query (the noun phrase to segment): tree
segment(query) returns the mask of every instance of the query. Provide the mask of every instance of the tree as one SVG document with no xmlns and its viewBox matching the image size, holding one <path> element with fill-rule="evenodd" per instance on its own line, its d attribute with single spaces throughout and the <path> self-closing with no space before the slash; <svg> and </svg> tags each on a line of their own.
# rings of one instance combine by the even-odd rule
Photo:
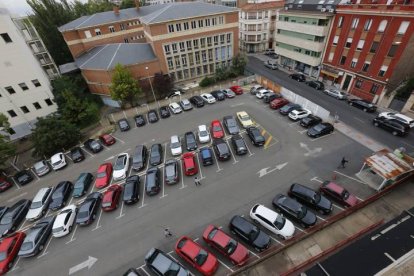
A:
<svg viewBox="0 0 414 276">
<path fill-rule="evenodd" d="M 51 156 L 57 152 L 68 149 L 78 144 L 80 140 L 81 136 L 79 129 L 74 125 L 70 123 L 63 118 L 56 116 L 47 116 L 49 117 L 39 118 L 36 124 L 36 127 L 32 133 L 31 139 L 33 143 L 34 147 L 34 155 L 37 156 L 47 156 L 47 157 Z"/>
<path fill-rule="evenodd" d="M 53 89 L 54 99 L 60 109 L 65 104 L 65 100 L 63 96 L 64 91 L 69 91 L 77 97 L 82 98 L 89 98 L 91 94 L 90 94 L 88 90 L 87 85 L 83 78 L 80 74 L 75 75 L 65 75 L 57 78 L 52 81 L 52 85 Z"/>
<path fill-rule="evenodd" d="M 170 93 L 173 87 L 173 84 L 171 78 L 168 74 L 166 75 L 165 75 L 161 72 L 154 74 L 154 78 L 152 82 L 155 90 L 157 91 L 157 96 L 162 99 Z"/>
<path fill-rule="evenodd" d="M 135 7 L 135 0 L 124 0 L 121 2 L 120 9 L 123 9 Z M 142 6 L 142 3 L 140 3 L 140 6 Z"/>
<path fill-rule="evenodd" d="M 396 91 L 396 93 L 395 97 L 399 99 L 404 99 L 404 100 L 409 98 L 411 94 L 414 90 L 414 78 L 410 78 L 405 84 Z"/>
<path fill-rule="evenodd" d="M 7 116 L 2 113 L 0 113 L 0 131 L 2 130 L 6 132 L 9 132 L 10 128 L 10 122 L 9 124 Z"/>
<path fill-rule="evenodd" d="M 66 90 L 62 93 L 62 97 L 64 101 L 63 105 L 60 109 L 62 117 L 69 122 L 81 128 L 86 126 L 99 120 L 99 108 L 97 104 L 88 100 L 85 100 L 76 96 L 70 90 Z"/>
<path fill-rule="evenodd" d="M 16 148 L 14 144 L 10 143 L 10 141 L 8 141 L 8 137 L 5 136 L 0 134 L 0 166 L 4 165 L 4 164 L 8 159 L 9 158 L 15 154 L 15 152 Z M 8 133 L 10 130 L 10 123 L 9 125 L 8 118 L 2 113 L 0 113 L 0 130 L 1 130 Z"/>
<path fill-rule="evenodd" d="M 237 75 L 241 75 L 244 74 L 244 71 L 247 64 L 248 59 L 247 59 L 246 55 L 239 53 L 237 55 L 233 57 L 232 62 L 232 69 Z"/>
<path fill-rule="evenodd" d="M 127 68 L 120 64 L 116 64 L 112 77 L 112 82 L 110 87 L 111 97 L 115 100 L 119 100 L 124 103 L 129 102 L 133 107 L 137 98 L 142 92 L 137 80 L 134 79 L 131 73 Z"/>
</svg>

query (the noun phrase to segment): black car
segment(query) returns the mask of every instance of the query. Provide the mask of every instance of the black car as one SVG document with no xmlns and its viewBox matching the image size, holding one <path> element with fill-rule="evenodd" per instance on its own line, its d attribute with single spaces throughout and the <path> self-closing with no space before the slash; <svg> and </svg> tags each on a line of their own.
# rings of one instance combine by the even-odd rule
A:
<svg viewBox="0 0 414 276">
<path fill-rule="evenodd" d="M 157 167 L 153 167 L 153 168 L 148 169 L 146 173 L 145 186 L 145 190 L 146 194 L 150 196 L 158 194 L 160 190 L 160 172 L 158 168 Z"/>
<path fill-rule="evenodd" d="M 91 139 L 89 139 L 84 142 L 84 144 L 85 148 L 94 153 L 97 153 L 103 150 L 103 147 L 101 143 L 97 140 Z"/>
<path fill-rule="evenodd" d="M 176 275 L 177 276 L 189 276 L 190 272 L 186 269 L 179 263 L 174 260 L 167 254 L 160 250 L 155 248 L 151 248 L 145 257 L 145 262 L 147 267 L 157 275 L 164 276 Z"/>
<path fill-rule="evenodd" d="M 145 145 L 140 145 L 136 146 L 135 150 L 132 156 L 132 169 L 135 171 L 139 171 L 145 168 L 146 164 L 147 156 L 147 149 Z"/>
<path fill-rule="evenodd" d="M 86 193 L 89 189 L 94 179 L 93 175 L 90 173 L 81 173 L 75 183 L 72 195 L 75 198 L 81 197 L 86 194 Z"/>
<path fill-rule="evenodd" d="M 17 202 L 7 210 L 0 221 L 0 238 L 5 236 L 14 232 L 25 218 L 26 215 L 30 207 L 31 203 L 31 201 L 26 199 L 22 199 Z"/>
<path fill-rule="evenodd" d="M 80 147 L 76 147 L 72 149 L 71 149 L 70 153 L 72 161 L 75 163 L 77 163 L 83 161 L 85 158 L 85 156 L 82 149 Z"/>
<path fill-rule="evenodd" d="M 27 170 L 23 170 L 16 173 L 13 178 L 14 178 L 17 183 L 21 185 L 25 185 L 29 183 L 33 180 L 33 177 L 31 173 Z"/>
<path fill-rule="evenodd" d="M 411 128 L 407 125 L 402 123 L 402 122 L 395 119 L 387 119 L 383 117 L 377 117 L 373 119 L 373 122 L 374 126 L 382 128 L 390 132 L 395 136 L 404 136 L 408 134 Z"/>
<path fill-rule="evenodd" d="M 290 78 L 299 82 L 305 82 L 306 80 L 305 76 L 303 74 L 299 74 L 296 73 L 289 75 L 289 79 Z"/>
<path fill-rule="evenodd" d="M 225 100 L 226 96 L 221 90 L 217 90 L 213 91 L 210 93 L 217 101 L 221 101 Z"/>
<path fill-rule="evenodd" d="M 301 119 L 300 124 L 303 127 L 308 128 L 318 124 L 322 122 L 322 119 L 319 117 L 311 114 L 306 117 Z"/>
<path fill-rule="evenodd" d="M 99 192 L 94 192 L 90 194 L 89 194 L 80 206 L 78 212 L 76 216 L 76 224 L 80 225 L 81 226 L 85 226 L 90 224 L 96 219 L 96 215 L 100 208 L 101 203 L 103 195 Z"/>
<path fill-rule="evenodd" d="M 273 93 L 269 93 L 267 94 L 263 97 L 264 103 L 269 103 L 275 99 L 283 97 L 279 94 Z"/>
<path fill-rule="evenodd" d="M 351 99 L 347 101 L 350 106 L 353 106 L 363 110 L 365 112 L 375 112 L 377 108 L 375 105 L 368 101 L 359 99 Z"/>
<path fill-rule="evenodd" d="M 256 127 L 250 127 L 246 129 L 248 135 L 251 140 L 252 143 L 256 146 L 263 146 L 265 143 L 265 137 L 261 135 L 260 130 Z"/>
<path fill-rule="evenodd" d="M 316 138 L 332 133 L 334 130 L 334 128 L 332 124 L 328 123 L 324 122 L 326 123 L 320 123 L 308 129 L 307 134 L 308 136 L 312 138 Z"/>
<path fill-rule="evenodd" d="M 154 144 L 151 146 L 150 153 L 149 162 L 151 166 L 156 166 L 162 163 L 162 156 L 163 152 L 162 145 L 160 144 Z"/>
<path fill-rule="evenodd" d="M 168 106 L 163 106 L 159 108 L 159 110 L 161 118 L 166 118 L 170 117 L 171 114 L 170 113 Z"/>
<path fill-rule="evenodd" d="M 132 204 L 136 203 L 139 199 L 139 195 L 140 191 L 139 192 L 140 184 L 140 179 L 138 175 L 132 175 L 127 178 L 124 186 L 123 199 L 124 203 L 127 204 Z"/>
<path fill-rule="evenodd" d="M 18 257 L 30 257 L 35 256 L 41 252 L 44 248 L 52 232 L 53 224 L 55 220 L 56 216 L 49 216 L 44 218 L 37 223 L 29 229 L 23 242 L 18 253 Z"/>
<path fill-rule="evenodd" d="M 192 97 L 191 96 L 190 101 L 191 103 L 198 108 L 203 107 L 205 103 L 203 99 L 199 96 L 197 95 Z"/>
<path fill-rule="evenodd" d="M 324 84 L 322 82 L 318 81 L 313 81 L 314 80 L 310 81 L 307 81 L 306 84 L 311 87 L 317 90 L 324 90 Z"/>
<path fill-rule="evenodd" d="M 328 214 L 332 212 L 332 202 L 324 196 L 320 194 L 320 192 L 315 191 L 312 189 L 303 185 L 294 182 L 291 186 L 288 192 L 289 196 L 296 198 L 300 202 L 322 212 L 324 214 Z"/>
<path fill-rule="evenodd" d="M 165 183 L 169 185 L 174 184 L 175 184 L 179 181 L 178 172 L 178 163 L 176 159 L 170 159 L 165 162 L 164 171 L 164 175 Z"/>
<path fill-rule="evenodd" d="M 275 209 L 280 212 L 301 224 L 304 228 L 310 227 L 316 224 L 317 218 L 315 214 L 307 209 L 307 208 L 295 200 L 279 193 L 273 200 L 272 203 Z"/>
<path fill-rule="evenodd" d="M 232 116 L 227 116 L 223 117 L 223 124 L 227 130 L 227 132 L 231 135 L 238 134 L 240 130 L 234 117 Z"/>
<path fill-rule="evenodd" d="M 185 139 L 186 147 L 188 151 L 193 151 L 197 149 L 196 137 L 195 137 L 194 133 L 190 131 L 185 133 Z"/>
<path fill-rule="evenodd" d="M 145 117 L 143 115 L 139 114 L 140 115 L 136 115 L 134 118 L 135 123 L 137 127 L 140 127 L 145 125 L 146 123 Z"/>
<path fill-rule="evenodd" d="M 259 252 L 263 251 L 269 247 L 271 243 L 271 240 L 269 236 L 243 217 L 237 215 L 232 218 L 230 222 L 229 227 L 232 233 L 237 235 L 248 244 L 253 246 Z"/>
<path fill-rule="evenodd" d="M 211 148 L 207 147 L 204 147 L 200 149 L 200 156 L 203 166 L 208 166 L 214 164 L 213 154 Z"/>
<path fill-rule="evenodd" d="M 213 148 L 215 152 L 218 159 L 223 161 L 228 160 L 232 157 L 231 156 L 230 150 L 226 142 L 222 139 L 214 139 L 212 145 L 213 143 Z"/>
<path fill-rule="evenodd" d="M 234 149 L 237 155 L 243 155 L 247 153 L 247 146 L 242 136 L 238 134 L 231 136 L 231 142 Z"/>
<path fill-rule="evenodd" d="M 284 115 L 284 116 L 288 115 L 291 111 L 300 109 L 302 107 L 298 104 L 293 103 L 289 103 L 285 105 L 279 109 L 280 114 Z"/>
<path fill-rule="evenodd" d="M 49 209 L 53 211 L 57 210 L 65 206 L 68 199 L 73 189 L 73 184 L 69 181 L 61 181 L 56 187 L 52 195 L 52 199 L 49 205 Z"/>
<path fill-rule="evenodd" d="M 154 123 L 158 122 L 159 118 L 158 119 L 158 115 L 156 111 L 157 110 L 151 109 L 153 110 L 149 110 L 147 114 L 148 120 L 150 123 Z"/>
<path fill-rule="evenodd" d="M 5 206 L 1 206 L 0 209 L 0 221 L 4 215 L 8 210 L 9 208 Z"/>
<path fill-rule="evenodd" d="M 118 125 L 120 129 L 122 132 L 127 131 L 130 129 L 130 126 L 127 120 L 128 119 L 121 119 L 118 121 Z"/>
</svg>

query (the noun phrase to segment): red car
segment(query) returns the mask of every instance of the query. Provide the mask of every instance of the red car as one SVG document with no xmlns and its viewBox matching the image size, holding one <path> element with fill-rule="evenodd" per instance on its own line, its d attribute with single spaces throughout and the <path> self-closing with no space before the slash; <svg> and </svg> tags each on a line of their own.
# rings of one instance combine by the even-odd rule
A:
<svg viewBox="0 0 414 276">
<path fill-rule="evenodd" d="M 14 234 L 8 237 L 4 238 L 0 241 L 0 275 L 3 275 L 10 270 L 13 266 L 14 261 L 26 236 L 27 235 L 23 232 L 15 232 Z"/>
<path fill-rule="evenodd" d="M 240 86 L 236 85 L 237 86 L 231 86 L 230 88 L 236 95 L 240 95 L 243 94 L 243 90 Z"/>
<path fill-rule="evenodd" d="M 103 163 L 98 169 L 95 184 L 96 188 L 102 188 L 107 186 L 110 182 L 112 175 L 113 168 L 111 163 Z"/>
<path fill-rule="evenodd" d="M 287 99 L 283 98 L 276 98 L 278 99 L 274 99 L 270 104 L 270 107 L 273 109 L 278 109 L 289 103 L 289 101 Z"/>
<path fill-rule="evenodd" d="M 102 202 L 101 204 L 103 211 L 110 211 L 115 210 L 118 206 L 118 205 L 122 192 L 123 189 L 121 185 L 112 185 L 104 192 Z"/>
<path fill-rule="evenodd" d="M 7 179 L 4 177 L 0 176 L 0 192 L 2 192 L 10 188 L 12 185 L 11 181 Z"/>
<path fill-rule="evenodd" d="M 356 197 L 355 195 L 349 193 L 346 189 L 334 182 L 328 181 L 326 181 L 322 183 L 320 187 L 320 191 L 324 194 L 329 196 L 343 205 L 347 207 L 351 207 L 354 206 L 359 203 L 359 201 Z"/>
<path fill-rule="evenodd" d="M 222 254 L 229 258 L 233 264 L 241 266 L 245 264 L 249 256 L 249 251 L 244 246 L 233 239 L 227 234 L 215 226 L 213 225 L 208 225 L 203 234 L 203 238 L 206 243 L 210 245 Z"/>
<path fill-rule="evenodd" d="M 195 158 L 194 154 L 192 152 L 188 152 L 183 154 L 182 158 L 184 166 L 184 171 L 185 175 L 190 176 L 197 174 L 198 172 L 197 164 Z"/>
<path fill-rule="evenodd" d="M 116 139 L 112 136 L 109 134 L 104 134 L 100 136 L 99 137 L 100 141 L 107 146 L 113 145 L 116 141 Z"/>
<path fill-rule="evenodd" d="M 200 272 L 204 275 L 212 275 L 217 270 L 218 266 L 218 262 L 215 256 L 210 253 L 198 244 L 188 237 L 184 236 L 177 241 L 175 248 L 176 253 Z"/>
<path fill-rule="evenodd" d="M 222 138 L 224 137 L 224 133 L 223 128 L 219 120 L 213 120 L 211 123 L 211 130 L 213 138 L 217 139 Z"/>
</svg>

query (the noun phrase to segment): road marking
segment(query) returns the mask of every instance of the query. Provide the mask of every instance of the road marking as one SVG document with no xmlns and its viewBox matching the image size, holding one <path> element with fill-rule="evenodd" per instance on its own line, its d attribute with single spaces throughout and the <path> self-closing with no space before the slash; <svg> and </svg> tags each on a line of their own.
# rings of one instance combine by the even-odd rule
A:
<svg viewBox="0 0 414 276">
<path fill-rule="evenodd" d="M 174 251 L 171 251 L 167 253 L 169 256 L 177 262 L 180 262 L 175 258 L 173 257 L 172 252 Z"/>
<path fill-rule="evenodd" d="M 384 252 L 384 255 L 389 258 L 392 262 L 395 262 L 396 261 L 391 255 L 386 252 Z"/>
<path fill-rule="evenodd" d="M 304 233 L 308 233 L 306 231 L 297 226 L 295 226 L 295 228 Z"/>
<path fill-rule="evenodd" d="M 249 147 L 248 148 L 246 141 L 245 143 L 246 147 L 249 153 L 249 157 L 253 155 L 255 154 L 253 153 L 252 153 Z M 244 140 L 244 139 L 243 138 L 243 140 Z"/>
<path fill-rule="evenodd" d="M 288 122 L 289 126 L 295 125 L 298 125 L 298 122 L 300 121 L 294 121 L 296 122 L 289 123 Z"/>
<path fill-rule="evenodd" d="M 248 250 L 249 254 L 250 252 L 251 254 L 259 259 L 260 259 L 260 256 L 259 256 L 252 251 Z"/>
<path fill-rule="evenodd" d="M 148 273 L 144 268 L 145 267 L 141 267 L 141 269 L 146 275 L 150 276 L 152 275 Z M 145 265 L 144 264 L 144 266 L 145 266 Z"/>
<path fill-rule="evenodd" d="M 126 214 L 123 214 L 124 201 L 122 200 L 121 208 L 120 213 L 121 214 L 117 217 L 115 218 L 118 219 L 124 216 Z M 121 200 L 120 198 L 119 200 Z"/>
<path fill-rule="evenodd" d="M 92 157 L 96 157 L 94 155 L 87 150 L 85 149 L 86 150 L 82 150 L 91 156 Z M 82 146 L 81 146 L 82 148 L 84 147 Z"/>
<path fill-rule="evenodd" d="M 322 151 L 322 148 L 320 147 L 312 149 L 310 149 L 308 145 L 302 142 L 300 142 L 300 147 L 302 148 L 307 152 L 303 154 L 305 155 L 303 156 L 311 156 L 316 154 Z"/>
<path fill-rule="evenodd" d="M 307 130 L 306 128 L 305 130 L 297 131 L 301 134 L 302 134 L 308 131 Z"/>
<path fill-rule="evenodd" d="M 13 271 L 19 268 L 17 265 L 20 259 L 20 257 L 18 257 L 16 262 L 14 266 L 10 271 Z"/>
<path fill-rule="evenodd" d="M 270 142 L 272 141 L 273 137 L 271 136 L 269 136 L 264 145 L 264 149 L 267 149 Z"/>
<path fill-rule="evenodd" d="M 233 270 L 223 262 L 219 259 L 217 258 L 216 258 L 219 262 L 229 270 L 232 272 L 234 272 L 234 270 Z"/>
<path fill-rule="evenodd" d="M 256 173 L 259 174 L 259 178 L 260 178 L 276 170 L 281 170 L 289 163 L 287 162 L 280 164 L 276 166 L 272 169 L 270 169 L 270 167 L 263 168 Z"/>
<path fill-rule="evenodd" d="M 9 199 L 8 201 L 7 199 L 7 202 L 11 202 L 16 200 L 18 198 L 23 196 L 27 194 L 27 192 L 23 192 L 25 193 L 22 193 L 14 197 Z"/>
<path fill-rule="evenodd" d="M 164 143 L 164 157 L 163 162 L 167 161 L 166 160 L 167 145 L 167 143 Z"/>
<path fill-rule="evenodd" d="M 230 146 L 226 140 L 226 143 L 228 147 L 230 150 L 232 156 L 234 160 L 233 164 L 239 163 L 238 162 L 238 160 L 236 160 L 235 156 Z"/>
<path fill-rule="evenodd" d="M 342 211 L 346 210 L 345 209 L 335 204 L 332 204 L 333 206 L 341 210 Z"/>
<path fill-rule="evenodd" d="M 112 135 L 115 139 L 119 141 L 123 144 L 125 144 L 125 142 L 119 138 L 116 137 Z"/>
<path fill-rule="evenodd" d="M 159 198 L 163 198 L 167 196 L 169 194 L 165 194 L 165 178 L 164 173 L 165 173 L 163 169 L 162 172 L 162 196 Z"/>
<path fill-rule="evenodd" d="M 182 162 L 181 160 L 177 160 L 179 161 L 181 174 L 180 176 L 181 178 L 181 182 L 182 186 L 178 189 L 182 189 L 188 186 L 184 185 L 184 176 L 183 171 Z"/>
<path fill-rule="evenodd" d="M 317 218 L 321 220 L 326 222 L 327 220 L 321 217 L 316 215 Z"/>
<path fill-rule="evenodd" d="M 101 226 L 99 224 L 102 214 L 103 210 L 102 212 L 102 209 L 100 209 L 100 213 L 98 219 L 96 227 L 93 229 L 91 230 L 94 231 L 100 228 Z"/>
<path fill-rule="evenodd" d="M 349 176 L 340 172 L 335 170 L 334 172 L 339 174 L 343 176 L 356 181 L 362 184 L 366 184 L 366 183 L 359 180 L 355 178 Z"/>
<path fill-rule="evenodd" d="M 214 151 L 215 150 L 210 150 L 214 153 L 213 154 L 215 161 L 216 164 L 218 169 L 217 168 L 216 172 L 219 172 L 223 169 L 221 168 L 220 167 L 218 161 L 218 160 Z"/>
<path fill-rule="evenodd" d="M 200 179 L 198 180 L 201 180 L 205 178 L 202 173 L 201 166 L 200 167 L 199 157 L 198 153 L 194 153 L 196 154 L 196 159 L 199 170 L 200 175 Z"/>
<path fill-rule="evenodd" d="M 144 205 L 145 193 L 145 188 L 146 174 L 144 177 L 144 185 L 142 185 L 143 187 L 143 193 L 142 197 L 141 206 L 139 206 L 139 208 L 143 208 L 143 207 L 147 205 L 145 203 Z"/>
<path fill-rule="evenodd" d="M 283 243 L 274 238 L 270 235 L 269 236 L 270 238 L 276 242 L 283 246 L 285 246 Z"/>
<path fill-rule="evenodd" d="M 354 119 L 360 122 L 365 124 L 366 122 L 362 120 L 357 117 L 353 117 Z"/>
<path fill-rule="evenodd" d="M 245 104 L 244 102 L 242 102 L 240 103 L 235 104 L 229 106 L 233 108 L 236 107 L 241 106 Z"/>
<path fill-rule="evenodd" d="M 37 257 L 38 259 L 42 257 L 47 254 L 48 254 L 47 250 L 50 244 L 53 237 L 52 235 L 51 235 L 47 244 L 46 243 L 46 248 L 45 246 L 41 255 Z"/>
<path fill-rule="evenodd" d="M 261 134 L 263 136 L 267 133 L 266 130 L 262 129 Z"/>
<path fill-rule="evenodd" d="M 314 181 L 321 183 L 322 183 L 324 182 L 317 177 L 313 177 L 313 178 L 309 180 Z"/>
<path fill-rule="evenodd" d="M 18 189 L 22 189 L 21 188 L 17 182 L 15 180 L 13 176 L 12 178 L 11 178 L 14 183 L 17 187 Z"/>
<path fill-rule="evenodd" d="M 90 256 L 87 257 L 89 258 L 85 261 L 74 266 L 69 269 L 69 275 L 71 275 L 78 272 L 79 271 L 85 269 L 83 268 L 88 268 L 89 271 L 92 266 L 93 266 L 98 259 Z"/>
<path fill-rule="evenodd" d="M 30 170 L 32 173 L 37 179 L 36 181 L 39 181 L 40 179 L 40 177 L 36 174 L 32 168 Z"/>
<path fill-rule="evenodd" d="M 78 227 L 77 223 L 75 226 L 75 228 L 72 234 L 71 239 L 70 241 L 66 242 L 66 244 L 68 244 L 77 239 L 75 238 L 74 237 L 74 236 Z"/>
<path fill-rule="evenodd" d="M 410 146 L 410 147 L 414 148 L 414 145 L 408 143 L 404 141 L 399 141 L 406 145 Z"/>
<path fill-rule="evenodd" d="M 357 196 L 354 196 L 360 201 L 364 201 L 365 200 Z"/>
<path fill-rule="evenodd" d="M 70 154 L 66 154 L 64 155 L 68 158 L 73 162 L 73 159 L 68 155 Z"/>
</svg>

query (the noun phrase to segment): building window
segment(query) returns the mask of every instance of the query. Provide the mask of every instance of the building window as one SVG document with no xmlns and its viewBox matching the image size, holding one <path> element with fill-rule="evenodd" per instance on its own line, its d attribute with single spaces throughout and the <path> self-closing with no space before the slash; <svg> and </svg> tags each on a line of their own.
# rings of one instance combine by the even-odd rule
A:
<svg viewBox="0 0 414 276">
<path fill-rule="evenodd" d="M 227 36 L 227 43 L 231 43 L 231 33 L 228 33 Z"/>
<path fill-rule="evenodd" d="M 179 56 L 175 56 L 174 59 L 175 57 L 175 64 L 176 68 L 180 68 L 181 67 L 180 58 Z"/>
<path fill-rule="evenodd" d="M 40 82 L 36 79 L 32 80 L 33 85 L 36 87 L 40 87 L 41 86 Z"/>
<path fill-rule="evenodd" d="M 374 83 L 371 88 L 370 91 L 371 94 L 376 94 L 377 90 L 378 92 L 379 86 L 379 85 Z"/>
<path fill-rule="evenodd" d="M 219 24 L 224 24 L 224 16 L 219 16 Z"/>
<path fill-rule="evenodd" d="M 18 84 L 23 91 L 25 91 L 29 89 L 27 85 L 23 82 L 24 83 L 20 83 Z"/>
<path fill-rule="evenodd" d="M 168 29 L 169 33 L 175 32 L 174 31 L 174 25 L 173 24 L 169 24 L 168 27 Z"/>
<path fill-rule="evenodd" d="M 12 117 L 13 119 L 13 117 L 17 117 L 17 115 L 14 110 L 9 110 L 7 111 L 11 118 Z"/>
<path fill-rule="evenodd" d="M 364 72 L 367 72 L 369 68 L 370 64 L 370 62 L 365 62 L 362 68 L 363 73 Z"/>
<path fill-rule="evenodd" d="M 343 22 L 343 16 L 342 16 L 340 18 L 339 16 L 338 22 L 337 28 L 338 26 L 338 28 L 342 28 Z"/>
<path fill-rule="evenodd" d="M 0 35 L 3 39 L 5 43 L 11 43 L 13 42 L 9 35 L 7 34 L 9 33 L 1 33 Z"/>
<path fill-rule="evenodd" d="M 200 38 L 200 47 L 203 48 L 206 46 L 206 38 Z"/>
<path fill-rule="evenodd" d="M 38 102 L 34 102 L 33 105 L 37 111 L 38 110 L 42 108 L 41 107 L 39 103 Z"/>
<path fill-rule="evenodd" d="M 398 30 L 397 34 L 401 35 L 405 34 L 409 26 L 410 22 L 408 21 L 403 21 L 403 23 L 402 21 Z"/>
<path fill-rule="evenodd" d="M 4 90 L 8 91 L 9 94 L 12 95 L 10 94 L 15 94 L 16 93 L 14 89 L 10 86 L 4 88 L 6 89 Z"/>
<path fill-rule="evenodd" d="M 173 62 L 172 57 L 168 57 L 167 59 L 167 63 L 170 71 L 171 70 L 172 70 L 174 66 L 173 67 Z"/>
<path fill-rule="evenodd" d="M 384 32 L 387 25 L 387 20 L 382 20 L 380 23 L 379 27 L 378 28 L 378 32 Z"/>
<path fill-rule="evenodd" d="M 371 46 L 370 51 L 372 53 L 376 53 L 377 48 L 378 50 L 379 42 L 376 42 L 374 41 Z"/>
<path fill-rule="evenodd" d="M 394 57 L 398 48 L 398 45 L 394 44 L 392 45 L 391 46 L 387 55 L 390 57 Z"/>
<path fill-rule="evenodd" d="M 118 26 L 120 26 L 120 30 L 125 30 L 125 27 L 123 23 L 122 23 Z"/>
<path fill-rule="evenodd" d="M 220 35 L 220 43 L 223 44 L 225 43 L 225 35 L 223 34 L 224 35 Z M 260 37 L 260 35 L 257 36 Z"/>
<path fill-rule="evenodd" d="M 191 50 L 192 49 L 192 45 L 191 42 L 193 41 L 190 40 L 188 41 L 186 41 L 187 50 Z"/>
<path fill-rule="evenodd" d="M 217 24 L 217 18 L 215 17 L 213 18 L 212 19 L 212 26 L 218 25 Z"/>
<path fill-rule="evenodd" d="M 352 22 L 351 29 L 356 29 L 358 25 L 359 21 L 359 18 L 354 18 Z"/>
<path fill-rule="evenodd" d="M 380 70 L 378 74 L 378 76 L 383 77 L 385 74 L 388 68 L 388 66 L 383 65 Z"/>
<path fill-rule="evenodd" d="M 197 22 L 195 21 L 191 21 L 191 27 L 192 29 L 196 29 L 197 27 Z"/>
<path fill-rule="evenodd" d="M 172 49 L 173 53 L 177 53 L 177 44 L 176 43 L 172 43 L 174 44 L 170 44 L 172 45 Z"/>
<path fill-rule="evenodd" d="M 212 46 L 212 37 L 207 37 L 207 43 L 208 47 Z"/>
<path fill-rule="evenodd" d="M 182 52 L 186 51 L 185 50 L 185 43 L 184 42 L 180 42 L 179 45 L 181 53 Z"/>
<path fill-rule="evenodd" d="M 207 55 L 205 50 L 203 50 L 202 53 L 202 60 L 204 63 L 207 62 Z"/>
<path fill-rule="evenodd" d="M 198 52 L 196 52 L 195 55 L 196 64 L 200 64 L 200 53 Z"/>
<path fill-rule="evenodd" d="M 92 36 L 90 31 L 89 30 L 87 30 L 85 31 L 84 32 L 86 38 L 91 38 Z"/>
<path fill-rule="evenodd" d="M 214 45 L 218 45 L 218 36 L 215 36 L 213 37 L 214 41 Z"/>
<path fill-rule="evenodd" d="M 101 30 L 98 28 L 95 29 L 95 33 L 97 36 L 101 35 Z"/>
<path fill-rule="evenodd" d="M 357 63 L 358 59 L 354 58 L 351 63 L 351 68 L 355 68 Z"/>
<path fill-rule="evenodd" d="M 194 39 L 193 42 L 194 49 L 198 49 L 198 39 Z"/>
<path fill-rule="evenodd" d="M 51 99 L 45 99 L 46 104 L 49 106 L 53 105 L 53 101 L 52 103 Z"/>
<path fill-rule="evenodd" d="M 201 28 L 203 27 L 203 22 L 205 21 L 201 20 L 198 20 L 198 27 Z"/>
<path fill-rule="evenodd" d="M 357 50 L 362 50 L 364 46 L 365 40 L 360 40 L 358 41 Z"/>
<path fill-rule="evenodd" d="M 124 38 L 124 42 L 127 43 L 129 43 L 129 39 L 128 38 Z"/>
<path fill-rule="evenodd" d="M 115 32 L 115 30 L 114 26 L 110 26 L 108 27 L 110 32 L 113 33 Z"/>
<path fill-rule="evenodd" d="M 28 108 L 25 106 L 21 106 L 20 109 L 25 113 L 29 113 L 30 112 Z"/>
<path fill-rule="evenodd" d="M 187 67 L 187 57 L 184 55 L 182 55 L 181 58 L 181 60 L 183 67 Z"/>
<path fill-rule="evenodd" d="M 210 18 L 206 18 L 208 19 L 205 19 L 205 26 L 208 27 L 210 26 Z"/>
<path fill-rule="evenodd" d="M 342 56 L 340 62 L 341 65 L 344 65 L 346 61 L 346 56 Z"/>
<path fill-rule="evenodd" d="M 347 38 L 347 40 L 345 46 L 346 48 L 350 48 L 352 44 L 352 38 Z"/>
<path fill-rule="evenodd" d="M 337 45 L 339 38 L 339 36 L 335 36 L 333 40 L 333 45 Z"/>
<path fill-rule="evenodd" d="M 355 85 L 356 88 L 361 88 L 363 83 L 363 80 L 359 79 L 357 79 Z"/>
<path fill-rule="evenodd" d="M 188 30 L 189 28 L 189 23 L 188 22 L 184 22 L 183 25 L 184 30 Z"/>
<path fill-rule="evenodd" d="M 177 32 L 178 32 L 182 30 L 181 27 L 181 23 L 177 23 L 176 26 L 176 28 Z"/>
<path fill-rule="evenodd" d="M 372 19 L 367 19 L 364 26 L 364 31 L 368 31 L 370 28 L 372 24 Z"/>
<path fill-rule="evenodd" d="M 334 56 L 334 52 L 330 52 L 328 58 L 328 62 L 332 62 Z"/>
<path fill-rule="evenodd" d="M 164 45 L 164 50 L 166 55 L 169 55 L 170 53 L 170 45 Z"/>
</svg>

